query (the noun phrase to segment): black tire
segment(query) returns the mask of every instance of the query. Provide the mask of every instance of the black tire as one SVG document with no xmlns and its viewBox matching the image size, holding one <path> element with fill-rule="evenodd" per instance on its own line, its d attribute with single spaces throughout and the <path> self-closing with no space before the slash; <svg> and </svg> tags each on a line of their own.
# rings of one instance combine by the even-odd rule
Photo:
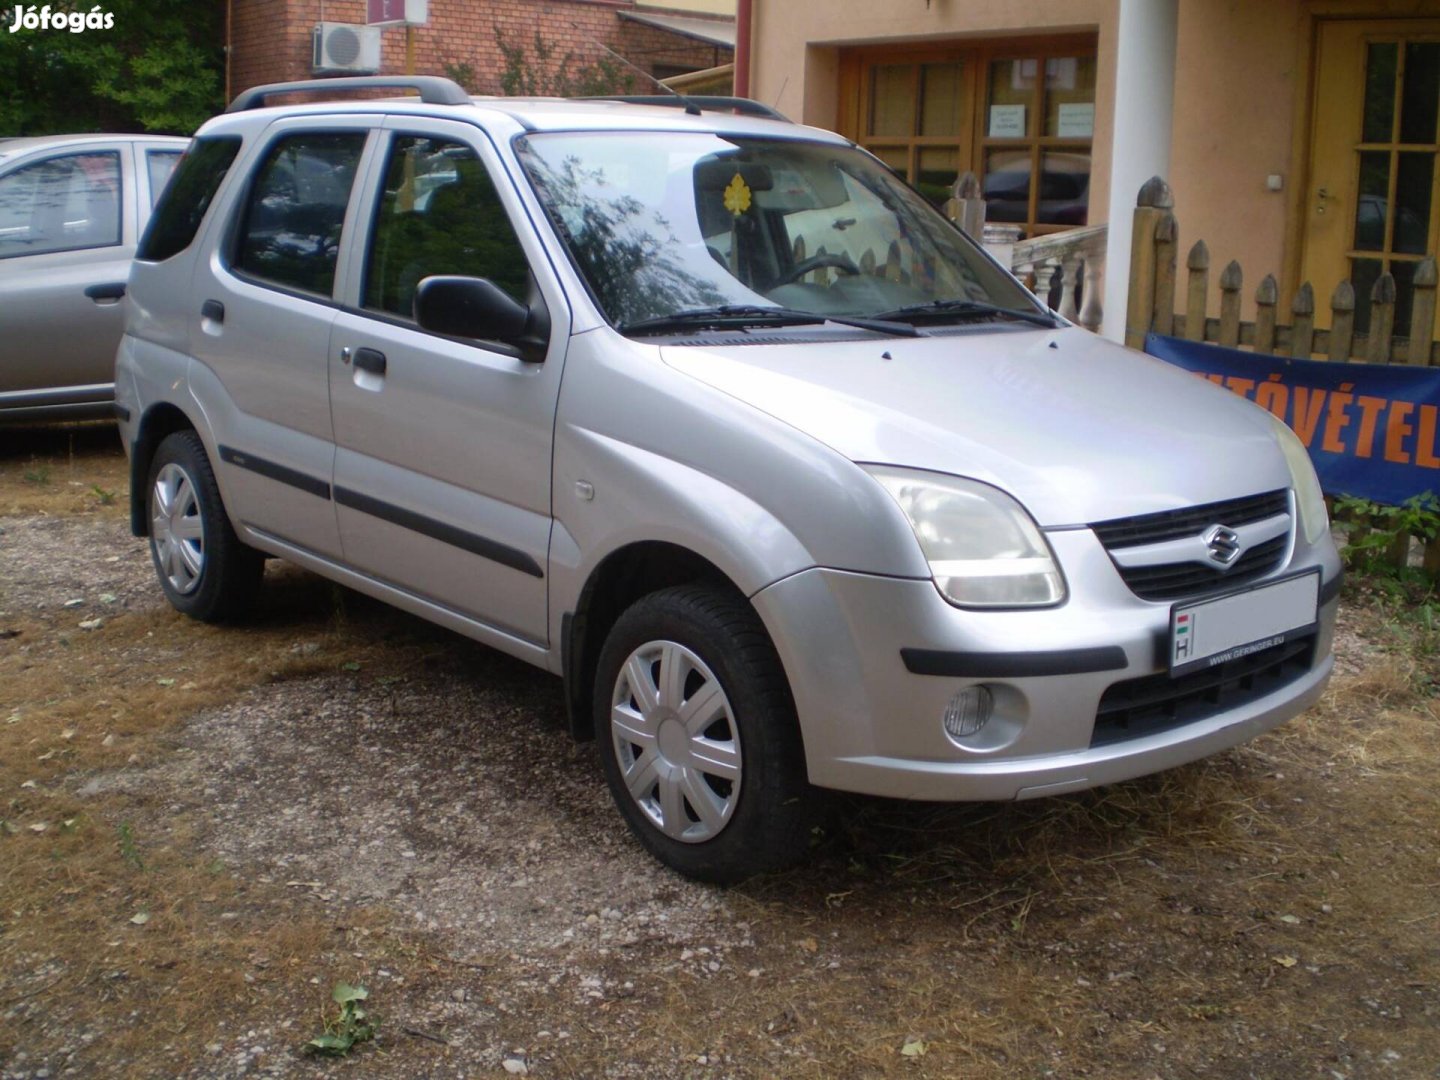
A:
<svg viewBox="0 0 1440 1080">
<path fill-rule="evenodd" d="M 807 857 L 817 801 L 806 780 L 802 742 L 791 694 L 776 652 L 752 607 L 741 597 L 710 586 L 688 585 L 648 594 L 623 613 L 609 633 L 599 659 L 594 697 L 595 723 L 604 770 L 616 804 L 642 845 L 663 863 L 691 879 L 726 885 L 793 865 Z M 630 682 L 638 678 L 651 702 L 650 714 L 664 717 L 651 724 Z M 633 794 L 625 776 L 630 767 L 646 795 Z M 677 704 L 665 700 L 665 674 L 673 669 L 672 688 Z M 710 770 L 734 767 L 734 781 Z M 718 683 L 719 699 L 708 682 L 711 677 Z M 657 776 L 649 789 L 647 768 Z M 695 809 L 704 802 L 706 815 Z"/>
<path fill-rule="evenodd" d="M 165 595 L 174 608 L 203 622 L 222 622 L 243 615 L 257 594 L 264 567 L 264 556 L 239 540 L 226 513 L 208 456 L 197 433 L 187 430 L 171 433 L 160 444 L 150 465 L 146 498 L 152 560 Z M 168 515 L 160 504 L 171 503 Z"/>
</svg>

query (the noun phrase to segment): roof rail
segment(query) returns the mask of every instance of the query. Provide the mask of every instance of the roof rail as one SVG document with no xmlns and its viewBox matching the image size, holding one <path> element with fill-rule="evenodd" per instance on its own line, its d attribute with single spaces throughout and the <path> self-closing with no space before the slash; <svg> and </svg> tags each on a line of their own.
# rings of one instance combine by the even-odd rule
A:
<svg viewBox="0 0 1440 1080">
<path fill-rule="evenodd" d="M 788 118 L 771 107 L 752 99 L 729 96 L 681 94 L 672 95 L 607 95 L 591 98 L 587 100 L 605 100 L 636 104 L 653 105 L 684 108 L 689 103 L 705 109 L 732 111 L 737 114 L 791 122 Z"/>
<path fill-rule="evenodd" d="M 356 77 L 317 79 L 263 85 L 250 88 L 239 94 L 226 109 L 227 114 L 263 107 L 266 98 L 276 94 L 395 89 L 416 90 L 422 103 L 442 105 L 467 105 L 473 102 L 465 90 L 452 80 L 437 76 L 361 76 Z"/>
</svg>

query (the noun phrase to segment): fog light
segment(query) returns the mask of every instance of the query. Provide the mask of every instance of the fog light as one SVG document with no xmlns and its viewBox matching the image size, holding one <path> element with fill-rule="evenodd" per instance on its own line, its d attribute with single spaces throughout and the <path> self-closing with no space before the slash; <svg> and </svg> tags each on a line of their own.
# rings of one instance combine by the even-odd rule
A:
<svg viewBox="0 0 1440 1080">
<path fill-rule="evenodd" d="M 974 736 L 983 729 L 990 719 L 993 711 L 993 696 L 988 688 L 982 685 L 977 685 L 965 689 L 956 694 L 947 705 L 943 718 L 943 726 L 948 735 L 956 739 Z"/>
</svg>

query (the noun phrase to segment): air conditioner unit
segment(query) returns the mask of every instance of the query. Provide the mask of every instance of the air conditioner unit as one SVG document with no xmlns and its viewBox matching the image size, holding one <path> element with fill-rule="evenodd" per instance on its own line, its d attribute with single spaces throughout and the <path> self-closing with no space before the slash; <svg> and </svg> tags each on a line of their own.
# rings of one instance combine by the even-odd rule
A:
<svg viewBox="0 0 1440 1080">
<path fill-rule="evenodd" d="M 371 26 L 323 22 L 315 27 L 313 34 L 312 74 L 338 73 L 371 74 L 379 72 L 381 64 L 381 29 L 377 26 Z"/>
</svg>

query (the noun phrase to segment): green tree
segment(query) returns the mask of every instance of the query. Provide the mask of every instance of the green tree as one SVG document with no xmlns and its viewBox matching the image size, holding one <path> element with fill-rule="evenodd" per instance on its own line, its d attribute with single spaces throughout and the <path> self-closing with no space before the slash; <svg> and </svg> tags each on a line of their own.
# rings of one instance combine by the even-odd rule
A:
<svg viewBox="0 0 1440 1080">
<path fill-rule="evenodd" d="M 507 40 L 497 26 L 496 43 L 501 52 L 504 66 L 498 77 L 500 92 L 506 96 L 534 97 L 538 96 L 583 97 L 633 93 L 639 77 L 616 58 L 606 55 L 591 63 L 581 65 L 573 49 L 560 55 L 556 45 L 546 42 L 537 29 L 531 47 Z M 445 73 L 472 93 L 482 92 L 474 65 L 469 63 L 445 63 Z"/>
<path fill-rule="evenodd" d="M 4 11 L 5 25 L 0 27 L 0 136 L 96 131 L 146 131 L 188 134 L 223 107 L 223 5 L 187 0 L 104 0 L 93 7 L 113 16 L 112 26 L 80 32 L 51 28 L 10 30 L 14 22 L 14 5 Z M 76 5 L 75 13 L 89 13 L 93 8 Z M 72 10 L 54 3 L 51 11 Z"/>
</svg>

